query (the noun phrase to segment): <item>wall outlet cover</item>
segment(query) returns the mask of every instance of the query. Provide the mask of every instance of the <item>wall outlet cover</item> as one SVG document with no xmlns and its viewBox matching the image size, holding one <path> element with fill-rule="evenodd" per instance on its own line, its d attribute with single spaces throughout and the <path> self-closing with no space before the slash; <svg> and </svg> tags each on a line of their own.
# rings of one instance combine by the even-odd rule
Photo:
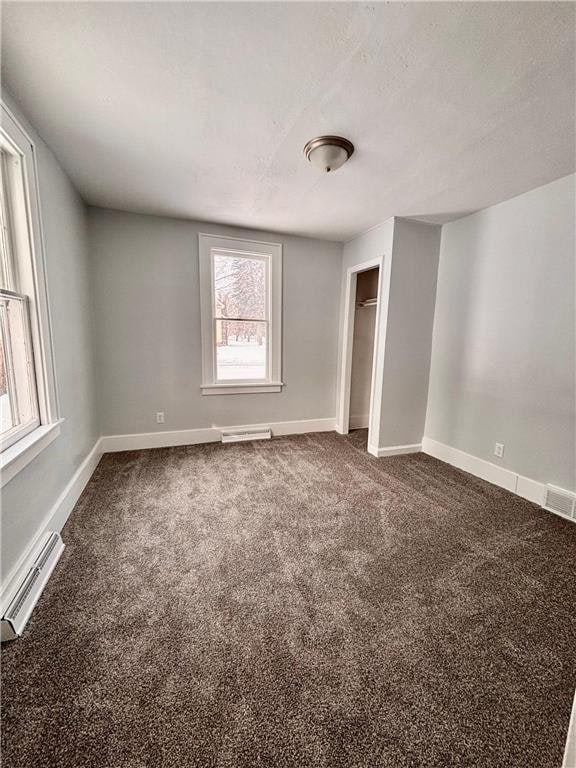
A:
<svg viewBox="0 0 576 768">
<path fill-rule="evenodd" d="M 503 457 L 504 449 L 504 444 L 500 443 L 495 443 L 494 454 L 496 457 L 501 458 Z"/>
<path fill-rule="evenodd" d="M 165 422 L 165 416 L 164 412 L 157 412 L 156 415 L 156 419 L 157 423 L 161 424 Z"/>
</svg>

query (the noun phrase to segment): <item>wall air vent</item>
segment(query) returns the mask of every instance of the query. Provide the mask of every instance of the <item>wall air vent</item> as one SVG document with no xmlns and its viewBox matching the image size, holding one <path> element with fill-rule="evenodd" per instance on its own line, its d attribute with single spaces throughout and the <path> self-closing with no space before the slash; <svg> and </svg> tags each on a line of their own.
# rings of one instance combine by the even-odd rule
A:
<svg viewBox="0 0 576 768">
<path fill-rule="evenodd" d="M 6 611 L 1 620 L 1 642 L 14 639 L 20 636 L 46 584 L 64 549 L 64 544 L 59 533 L 48 533 L 41 548 L 32 565 L 11 600 Z"/>
<path fill-rule="evenodd" d="M 576 494 L 564 490 L 551 485 L 546 486 L 543 508 L 569 518 L 576 520 Z"/>
<path fill-rule="evenodd" d="M 222 443 L 227 443 L 267 439 L 271 439 L 272 435 L 270 428 L 260 428 L 256 430 L 241 430 L 237 431 L 231 430 L 222 431 L 221 435 Z"/>
</svg>

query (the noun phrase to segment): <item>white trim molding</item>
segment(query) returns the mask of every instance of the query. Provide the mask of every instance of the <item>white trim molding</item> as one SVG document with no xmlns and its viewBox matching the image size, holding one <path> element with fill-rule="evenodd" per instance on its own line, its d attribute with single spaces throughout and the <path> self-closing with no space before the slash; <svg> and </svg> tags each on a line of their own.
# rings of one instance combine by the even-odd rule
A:
<svg viewBox="0 0 576 768">
<path fill-rule="evenodd" d="M 51 508 L 39 526 L 29 545 L 21 555 L 3 582 L 0 594 L 0 615 L 3 615 L 19 586 L 35 559 L 48 531 L 60 532 L 97 466 L 102 454 L 100 438 L 80 465 Z"/>
<path fill-rule="evenodd" d="M 210 428 L 196 429 L 125 434 L 106 435 L 101 438 L 101 445 L 103 453 L 148 449 L 200 444 L 213 442 L 219 439 L 214 429 Z"/>
<path fill-rule="evenodd" d="M 545 497 L 545 485 L 532 479 L 517 474 L 517 479 L 515 493 L 520 496 L 528 500 L 541 506 L 543 506 Z"/>
<path fill-rule="evenodd" d="M 43 450 L 60 435 L 60 425 L 65 420 L 61 419 L 54 423 L 46 425 L 41 425 L 4 451 L 0 455 L 0 487 L 3 487 L 37 456 Z"/>
<path fill-rule="evenodd" d="M 195 429 L 102 436 L 101 441 L 102 453 L 201 444 L 221 441 L 222 432 L 231 431 L 255 431 L 267 429 L 271 429 L 273 436 L 277 436 L 318 432 L 335 431 L 335 418 L 322 418 L 261 424 L 215 426 L 199 429 Z"/>
<path fill-rule="evenodd" d="M 427 454 L 511 492 L 542 507 L 544 502 L 547 485 L 518 474 L 511 470 L 501 467 L 460 450 L 424 436 L 422 442 L 422 451 Z M 570 517 L 546 508 L 566 520 L 576 522 Z"/>
<path fill-rule="evenodd" d="M 516 492 L 517 480 L 517 474 L 467 453 L 424 436 L 422 443 L 423 452 L 476 476 L 512 492 Z"/>
<path fill-rule="evenodd" d="M 413 444 L 379 447 L 369 443 L 368 446 L 368 452 L 373 455 L 379 458 L 398 455 L 411 454 L 421 452 L 422 448 L 422 444 Z"/>
<path fill-rule="evenodd" d="M 202 385 L 201 390 L 203 395 L 217 395 L 244 394 L 271 393 L 282 392 L 283 382 L 272 382 L 272 383 L 253 385 L 223 384 L 207 385 Z"/>
</svg>

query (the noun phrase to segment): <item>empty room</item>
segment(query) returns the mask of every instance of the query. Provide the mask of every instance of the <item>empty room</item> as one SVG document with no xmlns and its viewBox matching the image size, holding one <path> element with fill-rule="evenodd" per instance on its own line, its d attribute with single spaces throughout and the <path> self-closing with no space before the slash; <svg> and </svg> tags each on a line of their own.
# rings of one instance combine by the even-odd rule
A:
<svg viewBox="0 0 576 768">
<path fill-rule="evenodd" d="M 3 2 L 1 7 L 0 244 L 0 481 L 1 768 L 576 768 L 576 2 L 156 2 Z"/>
</svg>

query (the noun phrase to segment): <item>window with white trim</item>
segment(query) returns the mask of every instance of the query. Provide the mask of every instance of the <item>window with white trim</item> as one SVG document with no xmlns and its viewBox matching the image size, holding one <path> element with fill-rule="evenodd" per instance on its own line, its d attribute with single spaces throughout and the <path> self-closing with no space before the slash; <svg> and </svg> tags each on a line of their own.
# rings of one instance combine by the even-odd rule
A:
<svg viewBox="0 0 576 768">
<path fill-rule="evenodd" d="M 51 351 L 49 321 L 40 226 L 33 146 L 21 127 L 2 104 L 2 126 L 0 132 L 0 458 L 3 484 L 11 478 L 16 470 L 7 468 L 17 459 L 18 469 L 25 465 L 22 455 L 25 450 L 33 457 L 32 447 L 38 440 L 47 445 L 47 431 L 58 423 L 55 383 Z"/>
<path fill-rule="evenodd" d="M 236 239 L 213 235 L 199 234 L 199 243 L 203 368 L 202 394 L 232 394 L 266 392 L 278 392 L 282 389 L 281 374 L 281 290 L 282 248 L 280 244 Z"/>
</svg>

